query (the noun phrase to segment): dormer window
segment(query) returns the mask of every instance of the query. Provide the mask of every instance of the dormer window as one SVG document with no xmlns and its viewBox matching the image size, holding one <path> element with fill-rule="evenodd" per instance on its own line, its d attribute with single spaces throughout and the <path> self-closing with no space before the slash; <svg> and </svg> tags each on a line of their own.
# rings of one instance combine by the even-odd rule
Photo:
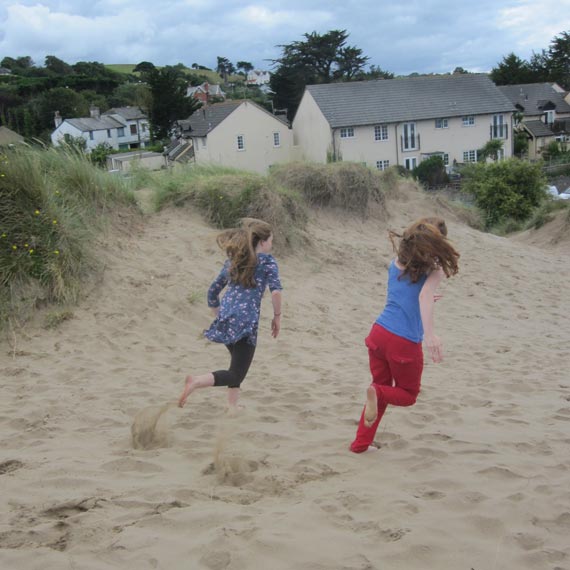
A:
<svg viewBox="0 0 570 570">
<path fill-rule="evenodd" d="M 545 112 L 545 123 L 549 125 L 553 124 L 555 120 L 555 110 L 548 110 L 546 111 Z"/>
</svg>

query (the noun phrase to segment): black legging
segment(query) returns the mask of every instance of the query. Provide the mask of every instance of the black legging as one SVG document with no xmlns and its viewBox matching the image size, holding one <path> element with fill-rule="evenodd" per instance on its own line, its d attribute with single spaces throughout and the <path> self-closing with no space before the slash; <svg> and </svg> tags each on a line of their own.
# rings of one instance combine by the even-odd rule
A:
<svg viewBox="0 0 570 570">
<path fill-rule="evenodd" d="M 226 345 L 231 355 L 231 361 L 229 370 L 221 370 L 213 372 L 214 380 L 214 386 L 227 386 L 230 388 L 239 388 L 247 373 L 252 362 L 255 350 L 255 345 L 248 343 L 246 337 L 233 344 Z"/>
</svg>

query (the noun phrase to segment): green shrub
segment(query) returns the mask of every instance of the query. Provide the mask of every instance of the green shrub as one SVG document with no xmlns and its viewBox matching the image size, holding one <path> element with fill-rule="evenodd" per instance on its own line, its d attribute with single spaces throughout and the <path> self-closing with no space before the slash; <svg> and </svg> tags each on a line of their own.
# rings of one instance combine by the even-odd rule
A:
<svg viewBox="0 0 570 570">
<path fill-rule="evenodd" d="M 421 162 L 413 171 L 413 176 L 422 183 L 429 187 L 432 187 L 448 183 L 449 182 L 449 178 L 447 174 L 443 160 L 440 156 L 431 156 L 431 157 Z"/>
<path fill-rule="evenodd" d="M 570 217 L 570 205 L 567 201 L 561 200 L 547 200 L 535 211 L 525 227 L 527 229 L 531 228 L 538 229 L 550 221 L 554 220 L 554 212 L 566 209 L 569 210 L 568 214 Z"/>
<path fill-rule="evenodd" d="M 509 218 L 519 221 L 523 221 L 529 218 L 533 211 L 545 197 L 544 189 L 546 182 L 540 163 L 530 163 L 514 158 L 488 164 L 473 164 L 464 168 L 462 172 L 465 180 L 462 190 L 474 196 L 476 204 L 484 213 L 486 228 L 491 227 Z"/>
</svg>

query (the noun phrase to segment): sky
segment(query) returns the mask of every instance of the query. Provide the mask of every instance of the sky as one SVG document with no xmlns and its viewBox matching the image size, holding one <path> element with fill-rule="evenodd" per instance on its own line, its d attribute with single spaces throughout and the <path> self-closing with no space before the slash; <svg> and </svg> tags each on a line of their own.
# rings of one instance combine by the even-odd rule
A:
<svg viewBox="0 0 570 570">
<path fill-rule="evenodd" d="M 190 67 L 194 62 L 215 69 L 217 56 L 227 57 L 232 63 L 247 61 L 259 69 L 271 69 L 271 60 L 278 58 L 282 51 L 278 46 L 303 39 L 303 34 L 315 31 L 321 34 L 334 29 L 346 29 L 349 34 L 348 44 L 360 48 L 373 64 L 398 75 L 451 72 L 459 66 L 473 72 L 488 72 L 511 51 L 524 60 L 548 47 L 554 36 L 570 29 L 570 0 L 405 0 L 222 0 L 0 0 L 0 60 L 4 57 L 31 56 L 36 65 L 43 66 L 46 55 L 53 55 L 69 63 L 80 61 L 96 61 L 109 64 L 149 61 L 158 66 L 182 63 Z"/>
</svg>

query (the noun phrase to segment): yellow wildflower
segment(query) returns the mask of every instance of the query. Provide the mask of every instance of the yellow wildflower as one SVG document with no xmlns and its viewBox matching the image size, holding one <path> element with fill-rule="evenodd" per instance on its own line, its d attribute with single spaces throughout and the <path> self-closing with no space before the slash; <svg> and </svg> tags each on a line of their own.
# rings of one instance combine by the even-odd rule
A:
<svg viewBox="0 0 570 570">
<path fill-rule="evenodd" d="M 17 250 L 17 246 L 16 245 L 12 245 L 12 250 Z"/>
<path fill-rule="evenodd" d="M 52 252 L 56 255 L 59 255 L 60 251 L 59 253 L 59 250 L 55 250 Z"/>
<path fill-rule="evenodd" d="M 57 220 L 53 220 L 53 222 L 51 222 L 55 225 L 57 225 L 58 221 L 57 223 Z"/>
<path fill-rule="evenodd" d="M 40 213 L 40 212 L 37 208 L 35 211 L 35 215 L 39 215 Z"/>
</svg>

